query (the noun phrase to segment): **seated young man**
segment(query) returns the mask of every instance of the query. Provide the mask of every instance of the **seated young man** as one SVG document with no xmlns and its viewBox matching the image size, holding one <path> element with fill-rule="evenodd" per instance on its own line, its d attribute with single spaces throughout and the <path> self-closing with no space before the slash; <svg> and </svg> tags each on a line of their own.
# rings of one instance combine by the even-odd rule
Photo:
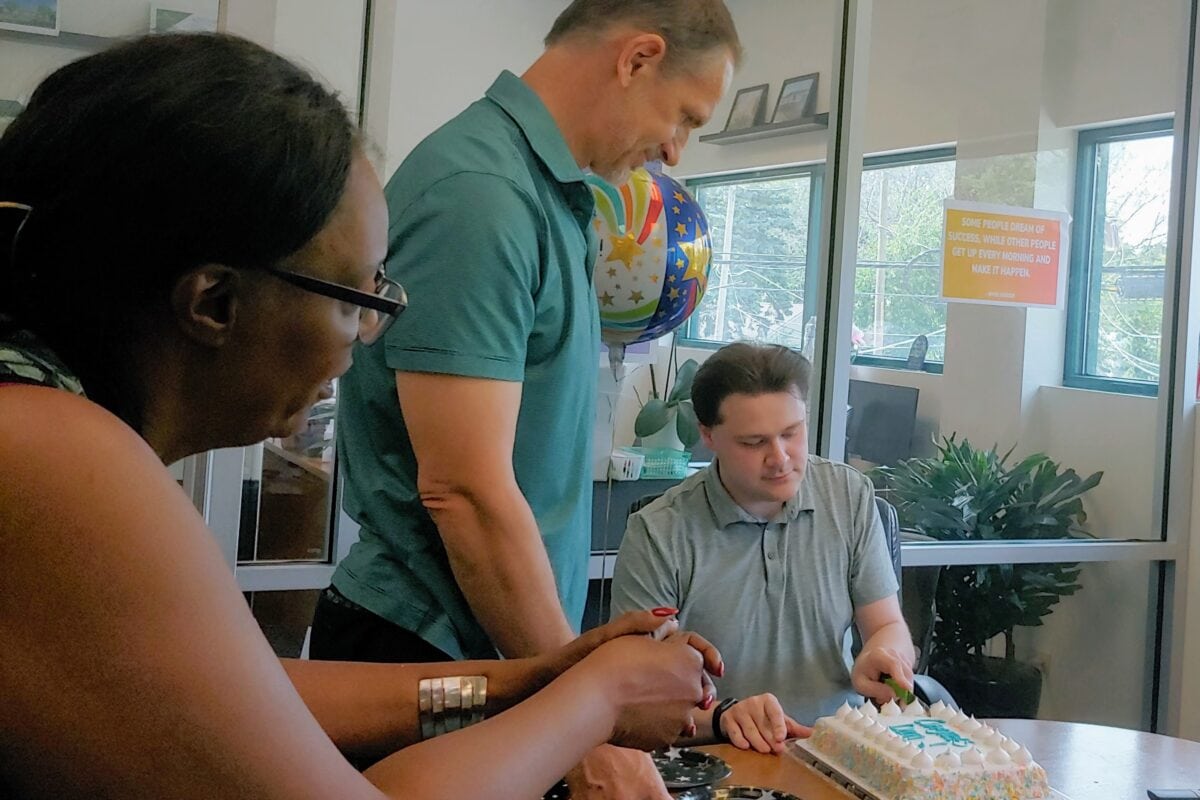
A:
<svg viewBox="0 0 1200 800">
<path fill-rule="evenodd" d="M 726 658 L 726 677 L 716 681 L 721 703 L 697 722 L 699 734 L 765 752 L 782 750 L 783 739 L 807 733 L 803 725 L 863 696 L 883 703 L 895 696 L 881 678 L 890 675 L 910 690 L 915 654 L 897 597 L 898 585 L 869 480 L 851 467 L 807 453 L 807 407 L 810 367 L 805 357 L 783 346 L 737 343 L 722 348 L 703 364 L 694 378 L 692 398 L 704 442 L 714 453 L 713 463 L 630 517 L 616 564 L 612 588 L 612 613 L 661 606 L 678 608 L 680 623 L 709 637 Z M 864 645 L 856 658 L 851 658 L 851 624 L 856 626 Z"/>
</svg>

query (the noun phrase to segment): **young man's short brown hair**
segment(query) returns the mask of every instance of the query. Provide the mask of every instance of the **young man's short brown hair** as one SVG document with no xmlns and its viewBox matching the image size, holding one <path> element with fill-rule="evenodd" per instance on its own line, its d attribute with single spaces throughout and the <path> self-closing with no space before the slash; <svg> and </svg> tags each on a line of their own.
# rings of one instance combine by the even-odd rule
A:
<svg viewBox="0 0 1200 800">
<path fill-rule="evenodd" d="M 633 25 L 662 36 L 668 47 L 665 65 L 686 66 L 722 47 L 728 50 L 736 67 L 741 63 L 742 49 L 734 22 L 723 0 L 574 0 L 556 20 L 545 40 L 546 46 L 552 46 L 571 36 L 598 34 L 613 25 L 623 23 Z"/>
<path fill-rule="evenodd" d="M 700 424 L 706 427 L 713 427 L 721 422 L 719 414 L 721 403 L 731 394 L 757 395 L 781 392 L 797 392 L 801 402 L 807 402 L 811 368 L 807 358 L 785 346 L 738 342 L 723 347 L 707 359 L 696 373 L 692 388 L 692 403 Z"/>
</svg>

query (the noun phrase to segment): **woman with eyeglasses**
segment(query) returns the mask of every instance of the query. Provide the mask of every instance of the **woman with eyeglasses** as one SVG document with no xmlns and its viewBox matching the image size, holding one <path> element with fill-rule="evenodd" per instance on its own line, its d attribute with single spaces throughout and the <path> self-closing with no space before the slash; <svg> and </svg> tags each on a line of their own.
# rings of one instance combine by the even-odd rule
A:
<svg viewBox="0 0 1200 800">
<path fill-rule="evenodd" d="M 249 444 L 296 431 L 328 382 L 348 369 L 356 341 L 372 342 L 405 306 L 404 290 L 382 273 L 389 219 L 378 182 L 338 99 L 296 66 L 246 41 L 223 35 L 168 35 L 135 40 L 61 68 L 46 79 L 0 140 L 0 728 L 0 796 L 67 798 L 535 798 L 599 742 L 651 747 L 672 741 L 713 691 L 704 671 L 721 671 L 719 655 L 699 637 L 675 631 L 670 608 L 628 615 L 551 656 L 536 659 L 409 666 L 282 661 L 273 656 L 209 532 L 164 465 L 211 448 Z M 346 757 L 377 762 L 360 774 Z"/>
</svg>

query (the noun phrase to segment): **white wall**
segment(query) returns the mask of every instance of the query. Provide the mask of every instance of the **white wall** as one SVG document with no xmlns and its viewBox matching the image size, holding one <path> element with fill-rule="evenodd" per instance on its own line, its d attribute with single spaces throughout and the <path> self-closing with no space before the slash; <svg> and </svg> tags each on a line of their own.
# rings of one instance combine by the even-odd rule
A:
<svg viewBox="0 0 1200 800">
<path fill-rule="evenodd" d="M 401 3 L 394 18 L 393 74 L 387 141 L 378 143 L 385 147 L 387 177 L 420 140 L 481 96 L 504 68 L 519 75 L 543 52 L 542 40 L 559 13 L 568 5 L 564 0 L 514 0 L 502 4 L 487 0 L 441 0 L 437 2 Z"/>
</svg>

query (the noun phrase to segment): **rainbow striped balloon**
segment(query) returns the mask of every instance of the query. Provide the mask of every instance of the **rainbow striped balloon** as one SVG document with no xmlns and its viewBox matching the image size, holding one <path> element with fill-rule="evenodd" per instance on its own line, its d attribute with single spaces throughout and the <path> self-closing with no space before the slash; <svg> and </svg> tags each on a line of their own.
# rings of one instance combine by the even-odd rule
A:
<svg viewBox="0 0 1200 800">
<path fill-rule="evenodd" d="M 594 273 L 595 290 L 599 306 L 602 340 L 611 345 L 625 345 L 659 338 L 684 322 L 694 312 L 706 289 L 712 251 L 707 221 L 698 204 L 677 181 L 656 171 L 639 168 L 618 188 L 592 175 L 587 178 L 596 200 L 594 223 L 600 242 Z"/>
</svg>

